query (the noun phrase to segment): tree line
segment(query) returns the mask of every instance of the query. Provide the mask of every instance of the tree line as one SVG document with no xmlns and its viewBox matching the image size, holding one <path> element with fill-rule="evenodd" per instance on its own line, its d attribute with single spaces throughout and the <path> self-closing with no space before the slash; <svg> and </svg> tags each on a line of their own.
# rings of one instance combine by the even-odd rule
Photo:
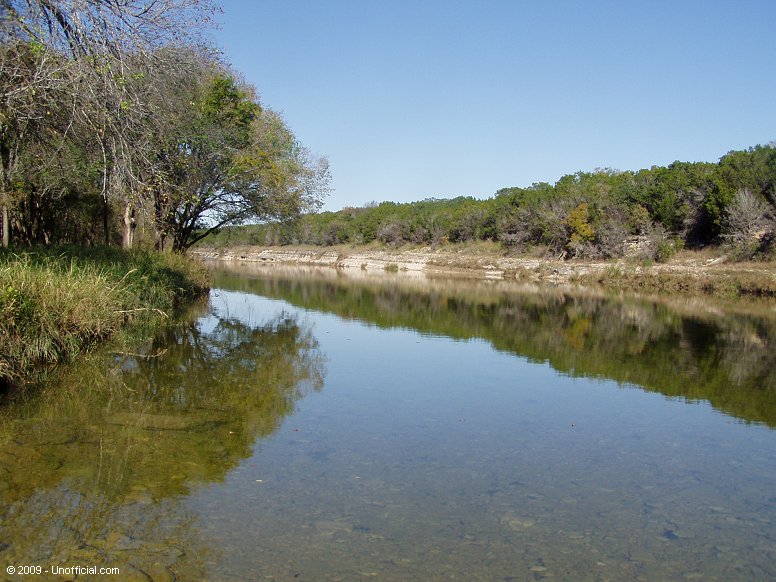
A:
<svg viewBox="0 0 776 582">
<path fill-rule="evenodd" d="M 662 261 L 683 246 L 694 248 L 721 243 L 728 246 L 732 256 L 743 259 L 770 256 L 774 241 L 776 198 L 776 147 L 772 144 L 727 153 L 716 163 L 675 162 L 666 167 L 655 166 L 637 171 L 596 170 L 563 176 L 555 183 L 537 183 L 527 187 L 503 188 L 486 200 L 465 197 L 426 200 L 412 203 L 375 202 L 364 207 L 303 216 L 283 224 L 264 224 L 224 230 L 213 242 L 220 246 L 227 243 L 269 245 L 304 244 L 311 245 L 366 244 L 376 241 L 397 247 L 404 244 L 435 245 L 482 240 L 498 241 L 515 252 L 539 252 L 565 258 L 610 258 L 633 252 Z"/>
<path fill-rule="evenodd" d="M 304 149 L 278 113 L 262 105 L 255 88 L 233 70 L 203 36 L 218 8 L 207 0 L 0 0 L 0 205 L 3 245 L 63 243 L 85 244 L 120 243 L 128 249 L 139 243 L 182 251 L 217 228 L 249 221 L 283 219 L 318 208 L 330 182 L 327 161 Z"/>
</svg>

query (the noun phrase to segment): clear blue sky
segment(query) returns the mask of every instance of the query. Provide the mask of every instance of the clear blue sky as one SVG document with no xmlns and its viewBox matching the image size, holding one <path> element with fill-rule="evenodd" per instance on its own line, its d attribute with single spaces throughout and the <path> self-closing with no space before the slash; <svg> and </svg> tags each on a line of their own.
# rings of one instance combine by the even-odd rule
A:
<svg viewBox="0 0 776 582">
<path fill-rule="evenodd" d="M 715 161 L 728 151 L 776 141 L 776 1 L 589 1 L 319 0 L 222 0 L 221 28 L 213 36 L 227 58 L 258 90 L 264 103 L 281 112 L 302 143 L 330 159 L 335 189 L 325 204 L 331 210 L 383 200 L 406 201 L 467 195 L 487 197 L 503 186 L 526 186 L 539 181 L 555 182 L 561 175 L 603 167 L 632 170 L 681 161 Z"/>
</svg>

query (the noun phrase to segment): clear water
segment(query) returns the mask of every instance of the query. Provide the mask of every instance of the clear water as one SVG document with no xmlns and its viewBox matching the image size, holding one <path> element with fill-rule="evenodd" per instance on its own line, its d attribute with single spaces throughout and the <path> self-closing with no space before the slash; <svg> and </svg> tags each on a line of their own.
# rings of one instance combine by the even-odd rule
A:
<svg viewBox="0 0 776 582">
<path fill-rule="evenodd" d="M 649 303 L 633 297 L 609 298 L 491 282 L 414 280 L 403 274 L 378 279 L 345 277 L 333 271 L 310 272 L 242 267 L 218 273 L 210 302 L 162 333 L 77 367 L 56 386 L 6 405 L 0 432 L 0 555 L 7 564 L 120 566 L 123 580 L 770 580 L 776 576 L 776 318 L 772 306 Z"/>
</svg>

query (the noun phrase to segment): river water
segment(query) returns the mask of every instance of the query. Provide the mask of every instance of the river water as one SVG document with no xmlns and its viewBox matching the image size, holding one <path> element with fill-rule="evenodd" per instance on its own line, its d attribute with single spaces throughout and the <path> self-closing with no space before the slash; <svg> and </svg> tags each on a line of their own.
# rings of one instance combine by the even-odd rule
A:
<svg viewBox="0 0 776 582">
<path fill-rule="evenodd" d="M 246 265 L 215 271 L 212 296 L 167 327 L 84 360 L 50 385 L 5 403 L 0 422 L 0 560 L 6 567 L 41 566 L 41 579 L 72 579 L 51 573 L 52 566 L 117 567 L 124 580 L 771 580 L 776 578 L 776 316 L 773 304 L 716 304 L 704 300 L 656 301 L 499 282 L 420 278 L 400 273 L 381 276 Z M 27 578 L 4 571 L 5 580 Z M 117 575 L 78 578 L 115 580 Z"/>
</svg>

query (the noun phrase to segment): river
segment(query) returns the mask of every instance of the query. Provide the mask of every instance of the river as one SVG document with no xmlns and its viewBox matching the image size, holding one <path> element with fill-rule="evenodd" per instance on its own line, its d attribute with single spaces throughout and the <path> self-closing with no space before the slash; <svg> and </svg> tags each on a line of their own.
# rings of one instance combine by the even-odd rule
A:
<svg viewBox="0 0 776 582">
<path fill-rule="evenodd" d="M 22 580 L 18 567 L 41 567 L 41 579 L 66 580 L 51 568 L 70 566 L 119 568 L 120 574 L 76 578 L 115 580 L 776 580 L 776 311 L 773 304 L 713 303 L 706 300 L 657 300 L 492 281 L 431 279 L 400 273 L 382 275 L 244 265 L 215 269 L 212 295 L 166 327 L 110 347 L 64 372 L 56 381 L 6 402 L 0 420 L 0 550 L 7 580 Z"/>
</svg>

